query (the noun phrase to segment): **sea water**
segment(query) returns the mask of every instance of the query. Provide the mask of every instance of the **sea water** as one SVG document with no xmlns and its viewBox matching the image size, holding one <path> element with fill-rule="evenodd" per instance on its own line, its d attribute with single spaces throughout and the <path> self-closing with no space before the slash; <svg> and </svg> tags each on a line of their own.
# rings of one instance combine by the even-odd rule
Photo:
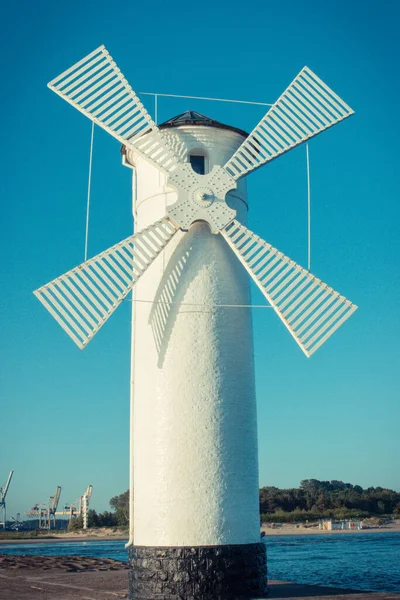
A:
<svg viewBox="0 0 400 600">
<path fill-rule="evenodd" d="M 390 592 L 400 592 L 400 532 L 363 534 L 334 534 L 287 536 L 267 536 L 266 541 L 267 548 L 268 578 L 279 580 L 360 590 Z M 124 541 L 119 540 L 109 541 L 93 541 L 40 542 L 19 544 L 0 544 L 0 553 L 19 555 L 23 554 L 53 556 L 62 556 L 77 555 L 89 557 L 110 558 L 123 561 L 127 561 L 127 552 Z"/>
<path fill-rule="evenodd" d="M 369 591 L 400 592 L 400 532 L 386 533 L 352 534 L 331 534 L 288 536 L 272 536 L 267 538 L 267 552 L 268 578 L 301 583 Z"/>
</svg>

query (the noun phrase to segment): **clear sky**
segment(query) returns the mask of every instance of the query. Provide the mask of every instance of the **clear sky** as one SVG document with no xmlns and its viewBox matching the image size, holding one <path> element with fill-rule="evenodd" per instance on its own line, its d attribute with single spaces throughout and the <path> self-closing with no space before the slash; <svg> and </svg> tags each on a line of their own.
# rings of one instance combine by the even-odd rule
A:
<svg viewBox="0 0 400 600">
<path fill-rule="evenodd" d="M 108 509 L 108 498 L 128 488 L 130 303 L 126 302 L 82 353 L 35 298 L 31 291 L 83 261 L 90 122 L 45 87 L 48 81 L 104 42 L 135 90 L 274 102 L 302 67 L 308 65 L 356 110 L 355 115 L 310 142 L 312 193 L 312 272 L 361 307 L 312 358 L 307 360 L 272 310 L 254 310 L 255 353 L 259 420 L 260 484 L 295 488 L 303 478 L 338 479 L 367 487 L 380 485 L 400 490 L 399 444 L 399 296 L 399 50 L 398 33 L 400 5 L 397 1 L 345 0 L 221 1 L 121 2 L 6 1 L 2 9 L 1 182 L 2 219 L 1 304 L 1 335 L 0 486 L 11 468 L 16 471 L 9 495 L 9 514 L 22 513 L 63 486 L 61 502 L 74 501 L 90 483 L 94 486 L 92 506 L 98 510 Z M 307 257 L 305 146 L 299 147 L 248 177 L 250 206 L 249 227 L 304 267 Z M 94 152 L 89 253 L 92 257 L 132 232 L 130 172 L 122 167 L 118 142 L 96 127 Z M 265 112 L 262 107 L 161 98 L 159 121 L 192 109 L 239 128 L 250 130 Z M 254 289 L 253 302 L 264 303 L 262 295 Z M 142 96 L 145 105 L 153 112 L 152 98 Z"/>
</svg>

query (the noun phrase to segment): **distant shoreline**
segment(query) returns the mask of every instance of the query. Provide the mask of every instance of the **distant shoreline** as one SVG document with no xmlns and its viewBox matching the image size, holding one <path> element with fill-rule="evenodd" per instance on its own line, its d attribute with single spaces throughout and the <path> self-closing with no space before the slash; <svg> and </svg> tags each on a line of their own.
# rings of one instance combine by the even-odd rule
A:
<svg viewBox="0 0 400 600">
<path fill-rule="evenodd" d="M 381 533 L 393 533 L 400 532 L 400 528 L 399 524 L 394 526 L 387 526 L 379 528 L 367 528 L 359 530 L 321 530 L 316 528 L 294 527 L 287 527 L 285 526 L 274 528 L 262 526 L 261 530 L 265 532 L 266 537 L 272 536 L 313 535 L 343 535 Z"/>
<path fill-rule="evenodd" d="M 285 525 L 274 528 L 263 526 L 260 530 L 265 532 L 265 537 L 276 536 L 287 536 L 328 535 L 368 534 L 385 533 L 400 533 L 400 525 L 387 526 L 380 528 L 370 528 L 358 530 L 334 530 L 330 531 L 315 529 L 317 528 L 293 527 Z M 108 535 L 96 536 L 98 535 L 61 534 L 43 538 L 30 538 L 0 539 L 0 546 L 11 544 L 35 544 L 42 543 L 49 544 L 59 542 L 67 543 L 68 542 L 98 542 L 123 541 L 128 542 L 129 537 L 118 535 Z"/>
<path fill-rule="evenodd" d="M 123 536 L 115 536 L 111 535 L 107 536 L 79 536 L 81 535 L 65 537 L 54 535 L 54 537 L 48 537 L 40 539 L 40 537 L 34 538 L 18 538 L 0 539 L 0 545 L 15 544 L 45 543 L 66 542 L 78 542 L 101 541 L 124 541 L 128 542 L 129 537 Z"/>
</svg>

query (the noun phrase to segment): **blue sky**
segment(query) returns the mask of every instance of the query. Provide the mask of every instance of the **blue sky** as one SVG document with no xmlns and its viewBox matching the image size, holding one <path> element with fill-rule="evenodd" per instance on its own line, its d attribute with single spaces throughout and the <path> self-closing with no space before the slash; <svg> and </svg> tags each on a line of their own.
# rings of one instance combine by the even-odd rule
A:
<svg viewBox="0 0 400 600">
<path fill-rule="evenodd" d="M 400 6 L 397 1 L 252 1 L 239 5 L 225 0 L 199 3 L 192 9 L 189 2 L 81 2 L 55 3 L 48 0 L 32 3 L 26 0 L 3 7 L 2 55 L 9 57 L 4 66 L 1 120 L 2 207 L 1 316 L 1 425 L 0 486 L 11 468 L 16 471 L 9 495 L 9 514 L 21 513 L 63 486 L 61 502 L 74 501 L 90 483 L 94 486 L 92 507 L 105 510 L 110 497 L 128 488 L 128 462 L 130 303 L 124 303 L 85 351 L 80 352 L 31 293 L 35 289 L 83 260 L 90 122 L 45 87 L 47 82 L 104 42 L 135 90 L 273 102 L 306 63 L 356 110 L 356 115 L 310 142 L 312 190 L 312 272 L 360 306 L 359 311 L 308 361 L 271 310 L 254 310 L 255 351 L 259 420 L 260 484 L 294 488 L 303 478 L 340 479 L 367 487 L 380 485 L 400 490 L 399 447 L 399 218 L 398 135 L 399 62 L 398 29 Z M 250 208 L 249 227 L 304 267 L 307 257 L 305 148 L 301 146 L 253 174 L 248 179 Z M 89 255 L 95 254 L 132 233 L 130 172 L 121 166 L 118 143 L 97 127 L 94 150 Z M 160 99 L 159 120 L 165 120 L 190 108 L 249 131 L 264 114 L 264 108 L 190 100 Z M 263 297 L 254 289 L 253 303 L 263 303 Z M 152 98 L 142 97 L 147 108 L 153 111 Z"/>
</svg>

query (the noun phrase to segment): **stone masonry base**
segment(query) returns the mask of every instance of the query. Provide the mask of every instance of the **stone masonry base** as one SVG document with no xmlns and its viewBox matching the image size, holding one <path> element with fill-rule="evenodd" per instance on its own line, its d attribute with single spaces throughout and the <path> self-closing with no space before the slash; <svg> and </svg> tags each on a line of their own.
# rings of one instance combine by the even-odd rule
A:
<svg viewBox="0 0 400 600">
<path fill-rule="evenodd" d="M 190 547 L 156 547 L 132 546 L 129 550 L 130 574 L 130 600 L 246 600 L 266 597 L 267 573 L 265 543 L 254 543 L 252 544 Z"/>
</svg>

